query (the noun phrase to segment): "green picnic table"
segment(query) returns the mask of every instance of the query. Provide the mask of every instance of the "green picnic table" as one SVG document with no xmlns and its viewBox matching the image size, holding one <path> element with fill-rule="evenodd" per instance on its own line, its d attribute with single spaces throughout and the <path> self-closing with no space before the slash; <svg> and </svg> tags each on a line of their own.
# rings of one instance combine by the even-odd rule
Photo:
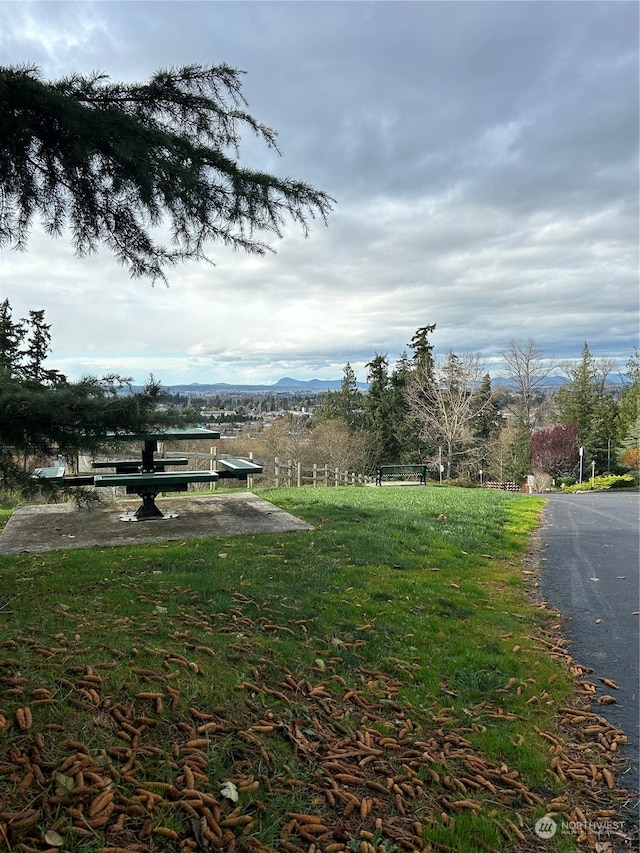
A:
<svg viewBox="0 0 640 853">
<path fill-rule="evenodd" d="M 170 442 L 207 439 L 212 440 L 221 438 L 219 432 L 199 427 L 181 429 L 176 428 L 153 431 L 141 434 L 133 433 L 116 433 L 108 434 L 107 438 L 117 442 L 139 442 L 143 443 L 139 472 L 152 472 L 158 470 L 158 464 L 166 464 L 166 460 L 159 461 L 155 456 L 158 448 L 158 442 Z"/>
<path fill-rule="evenodd" d="M 94 479 L 94 486 L 101 487 L 126 486 L 127 494 L 138 494 L 143 502 L 132 516 L 121 517 L 125 520 L 148 520 L 169 517 L 156 506 L 155 499 L 159 493 L 182 491 L 192 482 L 215 482 L 218 478 L 217 472 L 201 471 L 168 472 L 164 470 L 166 465 L 177 464 L 187 464 L 188 460 L 171 460 L 156 457 L 159 442 L 170 442 L 207 439 L 212 440 L 220 438 L 220 433 L 206 428 L 195 427 L 182 429 L 176 428 L 140 433 L 114 433 L 107 436 L 115 442 L 143 442 L 140 461 L 135 466 L 136 460 L 113 460 L 110 467 L 116 468 L 116 474 L 95 474 Z M 107 464 L 93 462 L 92 467 L 107 467 Z"/>
<path fill-rule="evenodd" d="M 56 485 L 73 486 L 80 486 L 93 485 L 93 475 L 66 475 L 66 466 L 51 466 L 49 467 L 37 467 L 32 473 L 32 478 L 42 480 Z"/>
<path fill-rule="evenodd" d="M 65 475 L 66 467 L 64 466 L 52 466 L 50 467 L 41 467 L 35 468 L 32 474 L 34 478 L 46 480 L 52 482 L 61 484 Z"/>
<path fill-rule="evenodd" d="M 246 480 L 249 476 L 262 473 L 263 467 L 257 464 L 252 461 L 238 458 L 225 457 L 217 459 L 217 474 L 220 479 L 229 478 L 243 479 Z"/>
<path fill-rule="evenodd" d="M 253 475 L 262 473 L 263 467 L 250 460 L 230 457 L 216 459 L 216 471 L 166 471 L 166 467 L 188 465 L 188 459 L 157 457 L 158 443 L 208 439 L 213 440 L 220 438 L 220 433 L 206 428 L 197 427 L 182 429 L 175 428 L 141 433 L 111 433 L 105 438 L 113 444 L 140 442 L 142 446 L 140 457 L 136 458 L 98 460 L 91 463 L 94 470 L 114 469 L 115 473 L 97 473 L 89 475 L 67 476 L 65 466 L 42 467 L 34 470 L 32 477 L 60 485 L 93 485 L 98 488 L 125 486 L 127 494 L 137 494 L 143 502 L 134 513 L 121 516 L 122 520 L 137 521 L 173 517 L 176 513 L 164 513 L 156 506 L 155 499 L 161 493 L 184 491 L 190 483 L 213 483 L 220 479 L 233 478 L 244 480 Z"/>
<path fill-rule="evenodd" d="M 188 484 L 196 482 L 200 483 L 217 481 L 218 477 L 216 472 L 209 471 L 157 472 L 146 472 L 106 474 L 98 474 L 94 476 L 94 486 L 99 487 L 106 487 L 125 486 L 128 494 L 138 494 L 143 502 L 131 517 L 123 517 L 123 520 L 145 520 L 170 517 L 159 509 L 154 501 L 159 493 L 184 491 Z"/>
</svg>

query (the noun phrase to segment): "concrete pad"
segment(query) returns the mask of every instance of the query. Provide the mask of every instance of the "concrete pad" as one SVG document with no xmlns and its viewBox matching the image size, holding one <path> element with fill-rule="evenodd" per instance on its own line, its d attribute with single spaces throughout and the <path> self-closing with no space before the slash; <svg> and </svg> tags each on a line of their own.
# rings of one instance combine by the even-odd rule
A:
<svg viewBox="0 0 640 853">
<path fill-rule="evenodd" d="M 54 550 L 85 548 L 96 546 L 113 546 L 204 537 L 272 533 L 313 529 L 310 525 L 250 492 L 237 492 L 224 495 L 172 498 L 159 498 L 158 507 L 169 517 L 142 521 L 122 521 L 121 517 L 131 515 L 140 504 L 140 500 L 122 500 L 80 508 L 73 504 L 28 505 L 16 508 L 0 536 L 0 554 L 36 553 Z"/>
</svg>

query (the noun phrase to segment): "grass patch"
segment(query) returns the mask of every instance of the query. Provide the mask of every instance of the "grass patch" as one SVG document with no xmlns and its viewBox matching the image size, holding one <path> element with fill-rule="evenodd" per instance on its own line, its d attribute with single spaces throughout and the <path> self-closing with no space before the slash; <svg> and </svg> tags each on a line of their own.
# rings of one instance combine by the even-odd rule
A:
<svg viewBox="0 0 640 853">
<path fill-rule="evenodd" d="M 573 821 L 601 819 L 616 802 L 607 782 L 615 757 L 601 747 L 620 736 L 597 716 L 572 710 L 576 684 L 553 628 L 553 614 L 528 602 L 522 561 L 543 500 L 480 489 L 345 488 L 268 490 L 259 494 L 315 526 L 310 532 L 205 539 L 1 557 L 0 630 L 0 842 L 37 850 L 64 845 L 64 850 L 226 850 L 344 851 L 540 849 L 534 821 L 549 812 Z M 574 850 L 575 835 L 560 833 L 545 845 L 552 850 Z"/>
<path fill-rule="evenodd" d="M 8 521 L 12 513 L 12 509 L 9 509 L 0 507 L 0 530 L 2 530 Z"/>
</svg>

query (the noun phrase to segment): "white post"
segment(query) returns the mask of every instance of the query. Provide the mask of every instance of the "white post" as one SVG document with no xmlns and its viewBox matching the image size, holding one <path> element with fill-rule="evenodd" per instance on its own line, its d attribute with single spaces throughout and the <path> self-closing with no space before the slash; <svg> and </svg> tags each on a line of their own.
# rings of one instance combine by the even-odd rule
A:
<svg viewBox="0 0 640 853">
<path fill-rule="evenodd" d="M 212 472 L 217 471 L 217 450 L 216 446 L 210 446 L 210 466 L 209 470 Z M 216 481 L 212 480 L 210 483 L 210 490 L 215 490 L 216 486 Z"/>
<path fill-rule="evenodd" d="M 275 457 L 274 464 L 275 462 L 275 487 L 278 488 L 279 486 L 279 461 L 280 461 L 278 457 Z"/>
<path fill-rule="evenodd" d="M 313 463 L 313 473 L 312 477 L 313 487 L 317 489 L 317 463 Z"/>
<path fill-rule="evenodd" d="M 582 484 L 583 476 L 583 467 L 584 447 L 580 445 L 579 452 L 579 457 L 580 457 L 579 461 L 580 465 L 579 474 L 579 483 Z"/>
</svg>

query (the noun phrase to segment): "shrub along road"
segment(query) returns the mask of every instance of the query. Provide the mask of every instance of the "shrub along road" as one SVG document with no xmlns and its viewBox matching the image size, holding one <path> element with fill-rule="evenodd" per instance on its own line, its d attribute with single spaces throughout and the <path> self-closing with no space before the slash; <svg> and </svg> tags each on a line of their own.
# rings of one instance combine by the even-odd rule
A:
<svg viewBox="0 0 640 853">
<path fill-rule="evenodd" d="M 619 782 L 637 791 L 639 786 L 639 610 L 639 569 L 640 563 L 638 525 L 639 496 L 637 492 L 614 492 L 551 494 L 545 512 L 545 525 L 541 537 L 543 568 L 541 575 L 541 590 L 547 601 L 567 619 L 565 634 L 571 644 L 570 653 L 575 660 L 593 670 L 588 679 L 597 689 L 596 696 L 605 718 L 625 731 L 630 741 L 625 752 L 631 763 L 629 772 L 620 777 Z"/>
</svg>

